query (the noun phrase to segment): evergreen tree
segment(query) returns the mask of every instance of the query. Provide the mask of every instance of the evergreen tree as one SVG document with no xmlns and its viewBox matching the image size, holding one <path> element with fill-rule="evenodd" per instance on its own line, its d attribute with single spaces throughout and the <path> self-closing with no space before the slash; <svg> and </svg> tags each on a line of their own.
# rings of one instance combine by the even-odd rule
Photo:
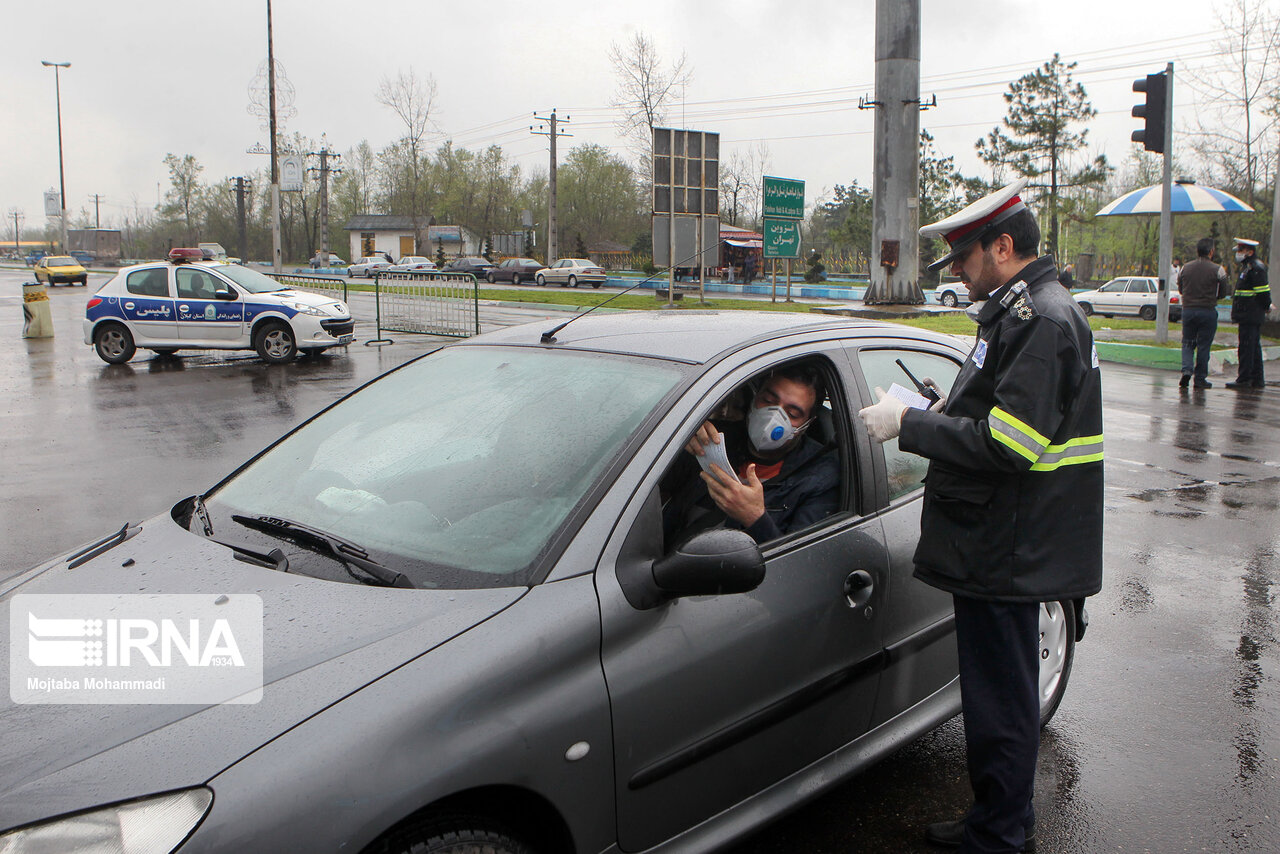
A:
<svg viewBox="0 0 1280 854">
<path fill-rule="evenodd" d="M 992 167 L 995 183 L 1004 183 L 1005 169 L 1034 180 L 1048 177 L 1047 190 L 1047 211 L 1050 223 L 1046 243 L 1047 252 L 1056 257 L 1058 250 L 1059 193 L 1062 188 L 1092 185 L 1104 181 L 1112 168 L 1102 154 L 1087 165 L 1069 173 L 1072 155 L 1086 148 L 1087 130 L 1073 131 L 1072 127 L 1093 118 L 1097 113 L 1088 100 L 1085 88 L 1070 75 L 1077 63 L 1065 63 L 1056 52 L 1043 66 L 1011 83 L 1004 97 L 1009 111 L 1002 124 L 1008 133 L 998 126 L 975 144 L 979 157 Z"/>
</svg>

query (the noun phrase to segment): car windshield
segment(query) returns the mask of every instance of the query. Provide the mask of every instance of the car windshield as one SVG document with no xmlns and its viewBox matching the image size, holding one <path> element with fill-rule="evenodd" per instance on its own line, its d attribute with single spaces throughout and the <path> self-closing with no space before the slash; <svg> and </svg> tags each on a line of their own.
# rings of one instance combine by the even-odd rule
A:
<svg viewBox="0 0 1280 854">
<path fill-rule="evenodd" d="M 48 256 L 44 259 L 47 266 L 69 266 L 78 263 L 68 256 Z"/>
<path fill-rule="evenodd" d="M 278 291 L 286 289 L 281 283 L 263 274 L 251 269 L 237 265 L 223 265 L 216 267 L 218 274 L 230 279 L 250 293 L 262 293 Z"/>
<path fill-rule="evenodd" d="M 683 376 L 679 366 L 654 360 L 536 349 L 459 346 L 439 351 L 382 378 L 316 418 L 215 489 L 206 500 L 218 531 L 214 537 L 254 535 L 230 520 L 231 515 L 266 516 L 302 523 L 360 544 L 373 559 L 405 574 L 416 587 L 470 588 L 526 585 L 553 536 L 638 426 Z"/>
</svg>

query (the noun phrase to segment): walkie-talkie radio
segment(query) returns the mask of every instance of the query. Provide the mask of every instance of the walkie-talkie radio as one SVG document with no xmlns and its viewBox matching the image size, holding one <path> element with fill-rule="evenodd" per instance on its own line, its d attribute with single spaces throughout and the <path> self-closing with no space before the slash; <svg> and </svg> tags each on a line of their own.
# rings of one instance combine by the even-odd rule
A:
<svg viewBox="0 0 1280 854">
<path fill-rule="evenodd" d="M 919 381 L 905 365 L 901 359 L 895 359 L 896 364 L 900 367 L 915 386 L 919 394 L 928 399 L 931 406 L 936 403 L 941 399 L 939 393 L 933 388 Z"/>
</svg>

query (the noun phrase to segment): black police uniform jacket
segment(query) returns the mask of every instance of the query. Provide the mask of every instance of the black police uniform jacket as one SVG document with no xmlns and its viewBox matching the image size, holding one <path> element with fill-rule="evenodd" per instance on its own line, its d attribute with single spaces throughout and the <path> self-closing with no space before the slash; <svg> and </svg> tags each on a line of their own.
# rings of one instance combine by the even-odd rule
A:
<svg viewBox="0 0 1280 854">
<path fill-rule="evenodd" d="M 1240 324 L 1252 324 L 1259 325 L 1263 323 L 1271 303 L 1271 296 L 1266 265 L 1254 256 L 1249 256 L 1241 265 L 1234 293 L 1231 314 L 1231 321 Z"/>
<path fill-rule="evenodd" d="M 1092 333 L 1083 313 L 1060 283 L 1050 257 L 1031 262 L 986 301 L 978 315 L 979 331 L 975 347 L 955 381 L 942 412 L 907 409 L 901 423 L 899 448 L 929 458 L 921 521 L 921 537 L 914 557 L 916 577 L 932 586 L 961 595 L 1003 601 L 1044 601 L 1082 598 L 1100 591 L 1102 571 L 1103 490 L 1101 377 Z"/>
</svg>

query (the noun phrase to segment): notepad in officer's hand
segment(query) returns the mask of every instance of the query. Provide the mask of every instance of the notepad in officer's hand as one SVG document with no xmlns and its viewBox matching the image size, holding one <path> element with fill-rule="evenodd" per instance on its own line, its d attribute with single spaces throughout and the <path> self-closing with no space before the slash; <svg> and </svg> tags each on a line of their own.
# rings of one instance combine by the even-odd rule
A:
<svg viewBox="0 0 1280 854">
<path fill-rule="evenodd" d="M 909 407 L 924 410 L 928 410 L 930 406 L 930 402 L 927 398 L 896 383 L 893 383 L 886 394 L 900 401 Z"/>
<path fill-rule="evenodd" d="M 728 459 L 722 434 L 719 443 L 711 443 L 703 445 L 703 455 L 695 455 L 702 469 L 712 476 L 717 477 L 711 468 L 712 464 L 717 465 L 727 476 L 736 482 L 742 483 L 741 479 L 737 477 Z"/>
</svg>

